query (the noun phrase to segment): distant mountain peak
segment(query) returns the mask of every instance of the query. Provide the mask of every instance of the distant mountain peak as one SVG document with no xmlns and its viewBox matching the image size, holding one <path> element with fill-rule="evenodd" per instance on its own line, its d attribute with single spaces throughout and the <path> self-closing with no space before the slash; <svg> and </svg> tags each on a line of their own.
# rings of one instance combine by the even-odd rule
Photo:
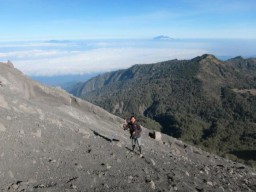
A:
<svg viewBox="0 0 256 192">
<path fill-rule="evenodd" d="M 203 59 L 217 59 L 214 55 L 210 54 L 204 54 L 200 57 Z"/>
<path fill-rule="evenodd" d="M 162 35 L 159 36 L 157 36 L 152 39 L 155 40 L 172 40 L 174 39 L 168 36 Z"/>
<path fill-rule="evenodd" d="M 241 56 L 239 56 L 235 57 L 228 60 L 235 61 L 243 60 L 245 59 Z"/>
<path fill-rule="evenodd" d="M 212 62 L 219 64 L 222 62 L 213 55 L 211 54 L 204 54 L 204 55 L 196 57 L 193 59 L 191 60 L 194 61 L 201 62 L 205 61 Z"/>
<path fill-rule="evenodd" d="M 238 56 L 233 59 L 245 59 L 241 56 Z"/>
<path fill-rule="evenodd" d="M 59 44 L 64 43 L 69 43 L 72 41 L 68 40 L 48 40 L 50 41 L 46 41 L 46 43 L 58 43 L 56 44 L 61 43 Z"/>
</svg>

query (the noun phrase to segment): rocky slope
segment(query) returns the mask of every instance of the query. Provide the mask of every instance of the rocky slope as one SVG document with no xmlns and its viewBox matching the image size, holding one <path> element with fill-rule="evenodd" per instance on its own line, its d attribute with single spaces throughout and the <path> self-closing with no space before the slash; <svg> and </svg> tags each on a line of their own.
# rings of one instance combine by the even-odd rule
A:
<svg viewBox="0 0 256 192">
<path fill-rule="evenodd" d="M 250 168 L 243 165 L 226 160 L 193 147 L 171 137 L 163 135 L 161 141 L 157 141 L 149 137 L 147 129 L 143 128 L 143 148 L 144 158 L 139 158 L 138 154 L 131 152 L 130 145 L 129 133 L 122 129 L 123 120 L 94 105 L 72 96 L 61 90 L 47 87 L 30 80 L 19 71 L 13 68 L 11 64 L 0 63 L 0 191 L 135 191 L 256 191 L 256 172 Z"/>
</svg>

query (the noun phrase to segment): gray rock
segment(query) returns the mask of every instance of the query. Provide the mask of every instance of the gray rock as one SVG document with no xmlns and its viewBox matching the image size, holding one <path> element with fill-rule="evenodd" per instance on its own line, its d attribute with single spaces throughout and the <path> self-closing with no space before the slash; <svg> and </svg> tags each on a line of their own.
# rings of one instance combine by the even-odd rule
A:
<svg viewBox="0 0 256 192">
<path fill-rule="evenodd" d="M 155 190 L 156 188 L 155 184 L 153 180 L 152 180 L 149 182 L 150 184 L 151 189 Z"/>
<path fill-rule="evenodd" d="M 151 157 L 150 161 L 151 161 L 153 166 L 157 165 L 156 164 L 155 162 Z"/>
</svg>

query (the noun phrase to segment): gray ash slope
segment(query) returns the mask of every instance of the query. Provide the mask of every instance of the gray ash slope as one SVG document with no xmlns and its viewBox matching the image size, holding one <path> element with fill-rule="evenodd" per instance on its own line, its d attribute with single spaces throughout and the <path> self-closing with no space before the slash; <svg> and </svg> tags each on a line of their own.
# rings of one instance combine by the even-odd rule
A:
<svg viewBox="0 0 256 192">
<path fill-rule="evenodd" d="M 128 132 L 123 131 L 122 126 L 123 120 L 92 104 L 74 97 L 61 90 L 47 87 L 29 79 L 10 64 L 0 63 L 0 191 L 7 191 L 256 191 L 256 172 L 249 167 L 223 159 L 186 144 L 169 136 L 163 135 L 161 143 L 148 137 L 149 131 L 143 127 L 143 152 L 146 158 L 142 158 L 130 151 L 130 141 Z"/>
</svg>

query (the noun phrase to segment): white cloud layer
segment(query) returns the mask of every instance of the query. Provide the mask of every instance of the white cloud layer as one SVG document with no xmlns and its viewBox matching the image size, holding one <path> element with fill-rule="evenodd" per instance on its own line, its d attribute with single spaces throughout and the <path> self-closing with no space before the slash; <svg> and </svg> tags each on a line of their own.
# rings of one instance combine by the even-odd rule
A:
<svg viewBox="0 0 256 192">
<path fill-rule="evenodd" d="M 81 74 L 95 72 L 101 72 L 130 67 L 131 65 L 138 64 L 143 64 L 156 62 L 178 58 L 181 59 L 185 59 L 197 56 L 205 53 L 205 50 L 193 49 L 181 49 L 183 50 L 168 48 L 169 49 L 161 48 L 119 48 L 101 48 L 88 51 L 68 52 L 64 52 L 60 53 L 55 51 L 39 52 L 32 51 L 31 54 L 37 53 L 32 57 L 28 59 L 29 52 L 15 53 L 20 58 L 28 57 L 24 60 L 18 60 L 14 61 L 14 65 L 26 74 L 31 75 L 43 75 L 47 76 L 69 74 Z M 53 56 L 57 56 L 52 58 L 47 58 L 47 56 Z M 45 58 L 41 58 L 41 56 L 45 56 Z M 35 58 L 38 56 L 39 58 Z"/>
<path fill-rule="evenodd" d="M 56 56 L 64 53 L 60 53 L 60 51 L 56 50 L 46 50 L 48 51 L 40 50 L 29 50 L 27 51 L 15 51 L 4 53 L 0 53 L 0 58 L 15 58 L 19 59 L 30 58 L 30 59 L 42 57 L 47 57 Z"/>
<path fill-rule="evenodd" d="M 127 68 L 135 64 L 143 64 L 159 62 L 174 59 L 188 59 L 207 53 L 213 54 L 217 56 L 233 57 L 234 56 L 255 56 L 256 50 L 256 40 L 180 40 L 165 41 L 141 40 L 95 40 L 59 41 L 37 42 L 31 42 L 21 43 L 17 42 L 11 43 L 0 43 L 0 61 L 4 62 L 8 60 L 11 60 L 17 68 L 27 75 L 40 76 L 38 75 L 48 76 L 74 74 L 80 74 L 109 71 L 119 69 Z"/>
</svg>

